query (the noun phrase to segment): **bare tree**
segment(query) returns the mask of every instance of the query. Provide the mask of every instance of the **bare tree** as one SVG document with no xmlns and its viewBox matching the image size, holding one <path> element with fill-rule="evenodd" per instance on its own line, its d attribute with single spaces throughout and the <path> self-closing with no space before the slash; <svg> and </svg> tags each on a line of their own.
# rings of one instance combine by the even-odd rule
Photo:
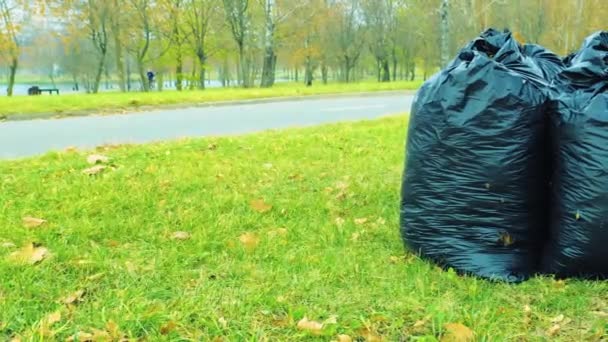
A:
<svg viewBox="0 0 608 342">
<path fill-rule="evenodd" d="M 223 0 L 226 17 L 232 33 L 234 41 L 237 44 L 239 57 L 239 77 L 244 88 L 248 88 L 252 86 L 253 81 L 251 78 L 250 71 L 252 62 L 250 56 L 247 55 L 246 50 L 250 33 L 250 18 L 248 10 L 249 6 L 249 0 Z"/>
<path fill-rule="evenodd" d="M 5 52 L 9 61 L 9 77 L 7 91 L 7 96 L 12 96 L 15 82 L 15 78 L 17 70 L 19 64 L 20 48 L 18 37 L 18 30 L 15 12 L 20 7 L 18 2 L 7 0 L 0 0 L 0 49 L 0 53 Z"/>
<path fill-rule="evenodd" d="M 187 12 L 186 24 L 191 45 L 197 58 L 199 75 L 198 80 L 198 89 L 205 89 L 205 82 L 207 65 L 207 61 L 209 54 L 207 46 L 207 36 L 209 32 L 211 20 L 219 13 L 219 7 L 216 0 L 190 0 Z"/>
</svg>

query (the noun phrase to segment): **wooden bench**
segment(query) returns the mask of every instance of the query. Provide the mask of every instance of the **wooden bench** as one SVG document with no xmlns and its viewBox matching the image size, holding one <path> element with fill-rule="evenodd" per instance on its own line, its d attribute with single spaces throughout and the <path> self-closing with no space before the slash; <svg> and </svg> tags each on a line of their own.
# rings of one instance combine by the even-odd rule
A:
<svg viewBox="0 0 608 342">
<path fill-rule="evenodd" d="M 28 95 L 40 95 L 44 92 L 46 92 L 50 94 L 51 96 L 53 93 L 57 93 L 55 94 L 59 95 L 59 89 L 55 88 L 40 88 L 37 86 L 33 86 L 28 89 Z"/>
</svg>

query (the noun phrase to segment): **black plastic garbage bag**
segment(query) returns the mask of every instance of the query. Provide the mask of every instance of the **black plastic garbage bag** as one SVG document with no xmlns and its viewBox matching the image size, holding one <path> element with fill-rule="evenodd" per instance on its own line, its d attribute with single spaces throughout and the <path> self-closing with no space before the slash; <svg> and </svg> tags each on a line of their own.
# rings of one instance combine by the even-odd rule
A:
<svg viewBox="0 0 608 342">
<path fill-rule="evenodd" d="M 547 226 L 547 206 L 548 180 L 545 159 L 549 159 L 547 148 L 545 107 L 547 100 L 547 85 L 538 66 L 521 52 L 521 48 L 508 32 L 488 30 L 462 50 L 457 58 L 444 70 L 425 83 L 417 94 L 411 111 L 401 205 L 401 231 L 406 244 L 411 250 L 444 266 L 451 267 L 460 272 L 498 280 L 513 282 L 522 281 L 538 269 Z"/>
<path fill-rule="evenodd" d="M 561 88 L 551 115 L 551 132 L 553 143 L 554 165 L 551 230 L 551 237 L 543 263 L 546 272 L 555 274 L 560 277 L 578 276 L 587 277 L 608 277 L 608 32 L 599 32 L 587 38 L 582 48 L 573 58 L 570 66 L 560 76 Z"/>
<path fill-rule="evenodd" d="M 541 70 L 543 74 L 544 80 L 551 81 L 566 67 L 561 57 L 543 47 L 539 45 L 533 44 L 525 44 L 522 49 L 522 53 L 526 56 L 531 58 L 537 65 Z"/>
</svg>

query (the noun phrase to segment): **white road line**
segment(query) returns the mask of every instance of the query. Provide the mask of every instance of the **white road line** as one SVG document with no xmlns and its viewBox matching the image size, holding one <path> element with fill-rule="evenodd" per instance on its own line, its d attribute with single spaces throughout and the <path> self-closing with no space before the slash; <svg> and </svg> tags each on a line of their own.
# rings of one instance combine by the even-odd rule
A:
<svg viewBox="0 0 608 342">
<path fill-rule="evenodd" d="M 334 112 L 349 111 L 367 109 L 373 109 L 386 108 L 387 106 L 383 104 L 379 104 L 379 105 L 356 106 L 348 107 L 341 107 L 327 108 L 320 110 L 323 112 Z"/>
</svg>

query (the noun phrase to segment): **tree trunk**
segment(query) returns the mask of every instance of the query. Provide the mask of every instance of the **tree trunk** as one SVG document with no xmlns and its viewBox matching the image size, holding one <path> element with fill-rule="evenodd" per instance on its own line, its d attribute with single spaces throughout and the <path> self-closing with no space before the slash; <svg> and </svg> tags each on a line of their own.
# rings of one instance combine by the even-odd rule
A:
<svg viewBox="0 0 608 342">
<path fill-rule="evenodd" d="M 327 84 L 328 82 L 328 69 L 327 65 L 323 64 L 321 67 L 321 71 L 323 84 Z"/>
<path fill-rule="evenodd" d="M 118 78 L 119 87 L 121 92 L 126 92 L 125 82 L 126 84 L 124 66 L 122 50 L 122 44 L 119 37 L 118 33 L 115 33 L 115 62 L 118 73 Z"/>
<path fill-rule="evenodd" d="M 147 77 L 146 73 L 144 69 L 143 61 L 139 60 L 137 61 L 138 65 L 137 66 L 140 79 L 142 86 L 142 90 L 146 92 L 150 91 L 150 84 Z"/>
<path fill-rule="evenodd" d="M 299 82 L 299 71 L 297 67 L 295 69 L 295 82 Z"/>
<path fill-rule="evenodd" d="M 313 78 L 313 71 L 312 60 L 310 56 L 307 56 L 306 59 L 305 81 L 306 86 L 308 87 L 312 86 Z"/>
<path fill-rule="evenodd" d="M 103 71 L 104 69 L 106 52 L 104 51 L 100 57 L 100 61 L 99 61 L 93 86 L 92 92 L 96 94 L 97 93 L 98 93 L 102 75 L 103 75 Z"/>
<path fill-rule="evenodd" d="M 16 57 L 12 57 L 11 59 L 11 63 L 9 67 L 9 77 L 7 91 L 7 96 L 12 96 L 14 87 L 16 74 L 18 66 L 18 58 Z"/>
<path fill-rule="evenodd" d="M 182 54 L 180 50 L 178 48 L 176 59 L 176 88 L 179 92 L 183 90 L 183 65 Z"/>
<path fill-rule="evenodd" d="M 396 54 L 397 53 L 393 50 L 392 56 L 393 72 L 393 82 L 397 81 L 398 70 L 398 62 Z"/>
<path fill-rule="evenodd" d="M 275 29 L 274 14 L 275 0 L 265 0 L 265 52 L 260 86 L 265 88 L 272 87 L 275 82 L 276 59 L 277 59 L 274 49 L 274 33 Z"/>
<path fill-rule="evenodd" d="M 390 82 L 391 78 L 390 77 L 390 72 L 389 63 L 388 59 L 385 58 L 382 62 L 382 82 Z"/>
<path fill-rule="evenodd" d="M 440 13 L 441 25 L 440 30 L 441 47 L 440 52 L 440 59 L 441 67 L 445 67 L 447 65 L 449 57 L 449 7 L 449 0 L 442 0 L 441 8 Z"/>
<path fill-rule="evenodd" d="M 261 83 L 260 86 L 264 88 L 268 88 L 273 86 L 275 82 L 275 74 L 276 60 L 277 58 L 272 47 L 269 50 L 268 46 L 265 53 L 263 68 L 261 79 Z"/>
</svg>

